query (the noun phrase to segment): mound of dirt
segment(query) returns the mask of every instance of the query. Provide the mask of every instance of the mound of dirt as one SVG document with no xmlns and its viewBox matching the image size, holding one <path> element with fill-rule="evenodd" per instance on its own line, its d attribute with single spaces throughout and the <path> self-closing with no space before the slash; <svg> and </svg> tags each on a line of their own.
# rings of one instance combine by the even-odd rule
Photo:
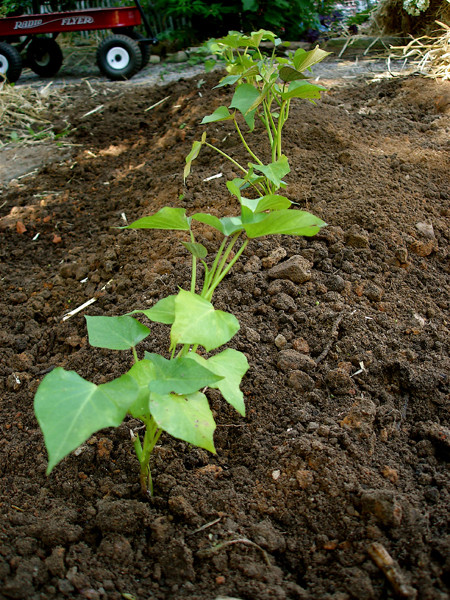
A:
<svg viewBox="0 0 450 600">
<path fill-rule="evenodd" d="M 5 188 L 0 201 L 0 320 L 1 459 L 0 598 L 118 600 L 122 598 L 211 600 L 230 597 L 246 600 L 377 600 L 395 598 L 448 599 L 450 538 L 448 531 L 450 430 L 448 421 L 449 395 L 448 321 L 449 163 L 449 115 L 438 103 L 445 86 L 419 78 L 400 78 L 332 87 L 318 104 L 294 104 L 284 146 L 291 165 L 286 195 L 330 224 L 317 237 L 307 239 L 279 236 L 253 241 L 215 298 L 216 308 L 236 313 L 242 328 L 230 344 L 247 355 L 251 368 L 243 382 L 248 417 L 239 418 L 214 390 L 207 392 L 217 420 L 215 456 L 163 435 L 153 460 L 155 495 L 150 501 L 139 496 L 138 467 L 130 442 L 131 421 L 117 429 L 100 431 L 45 477 L 47 461 L 43 438 L 33 414 L 33 396 L 45 372 L 62 365 L 99 384 L 121 374 L 133 363 L 129 354 L 89 348 L 83 314 L 117 315 L 145 307 L 189 284 L 189 258 L 176 233 L 123 231 L 116 228 L 168 205 L 223 215 L 237 211 L 223 181 L 238 175 L 225 159 L 208 151 L 202 152 L 185 187 L 181 176 L 185 157 L 204 129 L 199 120 L 230 99 L 229 89 L 212 90 L 218 74 L 171 84 L 167 88 L 127 87 L 114 95 L 79 87 L 70 120 L 75 127 L 73 155 Z M 225 123 L 208 126 L 209 135 L 222 149 L 246 162 L 235 133 Z M 167 326 L 151 324 L 153 336 L 138 347 L 139 356 L 146 350 L 165 353 L 169 344 Z M 293 282 L 279 265 L 292 258 L 309 267 L 303 282 Z M 215 234 L 205 230 L 204 244 L 212 251 L 220 243 Z M 63 322 L 64 314 L 94 298 L 88 308 Z M 101 103 L 102 111 L 80 118 Z"/>
</svg>

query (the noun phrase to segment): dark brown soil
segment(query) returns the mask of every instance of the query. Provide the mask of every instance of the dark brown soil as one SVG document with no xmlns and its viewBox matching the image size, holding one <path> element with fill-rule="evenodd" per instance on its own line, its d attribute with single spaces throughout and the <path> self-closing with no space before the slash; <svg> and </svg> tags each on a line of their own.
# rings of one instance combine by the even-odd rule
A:
<svg viewBox="0 0 450 600">
<path fill-rule="evenodd" d="M 55 366 L 64 366 L 99 384 L 122 373 L 132 364 L 129 354 L 91 349 L 87 343 L 84 313 L 116 315 L 147 306 L 189 282 L 189 259 L 176 234 L 113 229 L 167 205 L 230 215 L 235 209 L 223 182 L 234 175 L 227 161 L 206 151 L 199 157 L 185 190 L 182 179 L 184 157 L 203 129 L 198 121 L 228 99 L 228 90 L 211 91 L 217 73 L 203 84 L 197 79 L 181 81 L 166 88 L 119 88 L 116 95 L 96 84 L 94 96 L 86 85 L 73 89 L 73 157 L 41 168 L 39 174 L 11 183 L 0 196 L 1 444 L 0 599 L 212 600 L 229 597 L 245 600 L 363 600 L 396 598 L 449 599 L 450 560 L 448 459 L 450 454 L 448 326 L 449 160 L 449 116 L 439 99 L 449 86 L 416 77 L 353 83 L 331 89 L 319 104 L 299 103 L 293 107 L 284 146 L 292 166 L 286 195 L 330 224 L 314 239 L 278 237 L 251 242 L 241 262 L 216 296 L 216 307 L 236 313 L 242 328 L 231 344 L 247 354 L 251 367 L 243 382 L 248 416 L 240 419 L 214 392 L 208 393 L 217 420 L 216 457 L 163 435 L 154 456 L 155 497 L 148 501 L 139 496 L 138 464 L 131 447 L 129 429 L 135 422 L 98 433 L 46 477 L 46 450 L 33 413 L 33 397 L 43 375 Z M 267 275 L 276 252 L 282 261 L 298 254 L 310 262 L 312 278 L 301 284 Z M 234 156 L 241 156 L 238 141 L 225 125 L 209 126 L 209 135 Z M 138 349 L 166 352 L 167 327 L 152 325 L 154 338 Z M 63 322 L 64 313 L 95 297 L 97 301 L 84 311 Z M 219 243 L 215 235 L 207 234 L 206 245 L 213 250 Z M 81 115 L 102 104 L 105 108 L 87 117 Z M 221 172 L 223 178 L 202 181 Z M 158 107 L 144 110 L 167 97 Z"/>
</svg>

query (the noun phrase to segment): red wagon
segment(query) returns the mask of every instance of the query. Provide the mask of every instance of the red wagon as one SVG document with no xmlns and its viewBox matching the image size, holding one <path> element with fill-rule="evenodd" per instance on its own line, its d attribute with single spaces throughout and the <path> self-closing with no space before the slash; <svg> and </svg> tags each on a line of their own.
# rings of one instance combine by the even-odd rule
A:
<svg viewBox="0 0 450 600">
<path fill-rule="evenodd" d="M 45 77 L 54 76 L 59 70 L 63 61 L 63 55 L 56 38 L 60 33 L 81 31 L 110 29 L 113 34 L 102 41 L 97 50 L 97 63 L 100 70 L 108 79 L 117 80 L 128 79 L 146 65 L 150 56 L 149 44 L 154 43 L 156 39 L 151 36 L 150 27 L 139 1 L 135 0 L 134 6 L 113 8 L 86 9 L 63 12 L 39 13 L 40 5 L 33 1 L 33 10 L 36 14 L 7 17 L 0 19 L 0 73 L 10 82 L 16 82 L 21 75 L 23 63 L 21 53 L 25 52 L 26 65 L 39 75 Z M 133 28 L 143 23 L 148 37 L 142 35 Z"/>
</svg>

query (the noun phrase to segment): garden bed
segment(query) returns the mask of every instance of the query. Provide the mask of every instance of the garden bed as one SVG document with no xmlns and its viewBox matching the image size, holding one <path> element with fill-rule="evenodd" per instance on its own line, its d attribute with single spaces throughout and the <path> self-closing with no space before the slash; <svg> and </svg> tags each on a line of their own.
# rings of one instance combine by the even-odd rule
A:
<svg viewBox="0 0 450 600">
<path fill-rule="evenodd" d="M 184 158 L 204 128 L 198 121 L 230 98 L 227 89 L 211 90 L 218 77 L 216 73 L 157 88 L 119 86 L 114 94 L 105 84 L 73 87 L 70 122 L 77 128 L 70 139 L 72 156 L 43 167 L 38 173 L 10 183 L 0 196 L 1 454 L 0 598 L 118 600 L 122 598 L 282 600 L 419 598 L 425 600 L 448 599 L 450 539 L 448 532 L 450 430 L 448 420 L 449 381 L 448 336 L 449 136 L 448 85 L 416 77 L 354 82 L 332 88 L 318 104 L 295 103 L 284 142 L 291 165 L 286 195 L 330 224 L 316 238 L 302 239 L 280 236 L 251 242 L 238 266 L 216 295 L 215 307 L 235 313 L 242 326 L 231 345 L 246 354 L 251 367 L 243 382 L 248 417 L 238 417 L 213 390 L 207 392 L 217 421 L 216 456 L 163 435 L 153 458 L 155 494 L 150 501 L 139 496 L 139 465 L 132 451 L 129 430 L 136 422 L 98 433 L 45 477 L 47 459 L 43 439 L 33 414 L 33 396 L 44 374 L 57 365 L 74 370 L 95 383 L 106 382 L 132 366 L 132 355 L 88 347 L 84 315 L 119 315 L 137 307 L 148 308 L 160 298 L 189 285 L 189 255 L 178 242 L 183 233 L 120 231 L 117 227 L 169 205 L 221 215 L 235 212 L 223 181 L 236 176 L 225 161 L 204 150 L 184 188 L 182 176 Z M 241 150 L 227 123 L 209 127 L 209 133 L 234 155 Z M 165 353 L 166 328 L 152 323 L 153 337 L 137 348 Z M 281 264 L 293 256 L 306 269 L 303 283 L 292 282 Z M 90 307 L 65 320 L 66 313 L 93 298 Z M 219 245 L 214 233 L 205 232 L 211 250 Z"/>
</svg>

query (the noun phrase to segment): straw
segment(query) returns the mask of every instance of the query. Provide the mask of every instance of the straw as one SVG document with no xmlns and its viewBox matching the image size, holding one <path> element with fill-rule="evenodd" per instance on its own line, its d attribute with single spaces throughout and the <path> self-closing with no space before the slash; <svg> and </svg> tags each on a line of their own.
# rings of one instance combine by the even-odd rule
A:
<svg viewBox="0 0 450 600">
<path fill-rule="evenodd" d="M 413 38 L 407 45 L 394 47 L 390 48 L 394 57 L 402 56 L 408 59 L 413 59 L 411 63 L 415 66 L 415 70 L 427 76 L 435 79 L 450 80 L 450 27 L 441 21 L 435 21 L 443 30 L 442 35 L 434 36 L 424 36 L 417 38 Z"/>
<path fill-rule="evenodd" d="M 53 114 L 58 115 L 62 109 L 71 100 L 62 88 L 51 88 L 51 83 L 40 89 L 11 85 L 4 81 L 0 81 L 0 122 L 2 126 L 0 132 L 0 147 L 12 141 L 24 144 L 36 144 L 45 139 L 54 139 L 59 136 L 54 130 L 54 121 L 50 115 L 49 105 Z M 63 127 L 68 130 L 70 126 L 66 120 Z M 57 116 L 58 122 L 62 122 Z"/>
</svg>

